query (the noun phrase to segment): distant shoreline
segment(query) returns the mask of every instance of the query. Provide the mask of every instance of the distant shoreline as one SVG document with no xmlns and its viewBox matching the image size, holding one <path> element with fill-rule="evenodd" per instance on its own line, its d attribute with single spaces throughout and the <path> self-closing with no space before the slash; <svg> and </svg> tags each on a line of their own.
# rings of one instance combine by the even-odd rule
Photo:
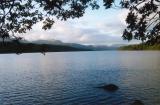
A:
<svg viewBox="0 0 160 105">
<path fill-rule="evenodd" d="M 160 44 L 156 44 L 151 46 L 143 44 L 144 45 L 140 44 L 130 45 L 119 47 L 116 49 L 110 49 L 106 50 L 100 49 L 99 50 L 94 48 L 95 47 L 86 47 L 82 48 L 84 47 L 79 48 L 81 47 L 76 47 L 64 45 L 59 45 L 43 44 L 26 43 L 21 43 L 17 44 L 19 43 L 7 42 L 9 43 L 0 43 L 0 54 L 14 54 L 31 53 L 41 53 L 45 55 L 45 53 L 54 52 L 74 52 L 95 51 L 160 51 Z"/>
<path fill-rule="evenodd" d="M 160 44 L 149 45 L 145 44 L 133 44 L 135 45 L 130 45 L 119 47 L 118 50 L 122 50 L 123 52 L 123 50 L 126 51 L 124 50 L 129 51 L 160 51 Z"/>
<path fill-rule="evenodd" d="M 38 52 L 19 52 L 21 53 L 13 52 L 0 52 L 0 54 L 17 54 L 17 55 L 21 54 L 25 54 L 29 53 L 27 54 L 32 53 L 42 53 L 40 54 L 46 53 L 59 52 L 88 52 L 90 50 L 86 51 L 88 50 L 84 51 L 53 51 L 41 52 L 36 51 Z"/>
<path fill-rule="evenodd" d="M 89 49 L 85 49 L 77 48 L 69 46 L 61 45 L 57 45 L 41 44 L 25 43 L 19 43 L 21 44 L 17 43 L 10 42 L 8 43 L 0 43 L 0 54 L 9 54 L 14 53 L 18 54 L 25 53 L 38 53 L 53 52 L 62 52 L 77 51 L 92 51 Z"/>
<path fill-rule="evenodd" d="M 117 48 L 115 47 L 102 46 L 82 45 L 73 43 L 61 44 L 44 44 L 30 43 L 26 42 L 28 43 L 16 42 L 6 42 L 4 43 L 0 42 L 0 54 L 10 54 L 14 53 L 18 54 L 25 53 L 43 53 L 45 54 L 47 52 L 69 52 L 86 51 L 104 51 L 117 50 Z"/>
</svg>

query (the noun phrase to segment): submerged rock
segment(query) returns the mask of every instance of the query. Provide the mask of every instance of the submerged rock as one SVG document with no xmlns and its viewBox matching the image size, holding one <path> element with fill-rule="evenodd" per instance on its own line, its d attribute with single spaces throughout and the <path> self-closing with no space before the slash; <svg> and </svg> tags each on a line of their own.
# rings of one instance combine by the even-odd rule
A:
<svg viewBox="0 0 160 105">
<path fill-rule="evenodd" d="M 99 88 L 101 88 L 107 91 L 112 92 L 113 92 L 119 89 L 119 87 L 113 84 L 109 84 L 107 85 L 106 85 L 98 87 Z"/>
<path fill-rule="evenodd" d="M 144 105 L 144 103 L 141 103 L 143 102 L 139 100 L 135 100 L 131 105 Z"/>
</svg>

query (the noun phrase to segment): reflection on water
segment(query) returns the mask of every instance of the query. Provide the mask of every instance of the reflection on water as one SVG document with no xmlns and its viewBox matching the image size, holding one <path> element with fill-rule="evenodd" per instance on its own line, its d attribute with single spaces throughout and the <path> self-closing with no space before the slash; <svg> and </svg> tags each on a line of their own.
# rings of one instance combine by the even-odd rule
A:
<svg viewBox="0 0 160 105">
<path fill-rule="evenodd" d="M 0 105 L 65 105 L 128 105 L 137 99 L 143 101 L 147 105 L 160 105 L 160 52 L 153 52 L 149 51 L 145 52 L 141 51 L 134 51 L 130 52 L 124 51 L 125 52 L 113 51 L 103 51 L 99 52 L 70 52 L 48 53 L 45 56 L 41 54 L 24 54 L 20 55 L 10 54 L 0 55 Z M 109 83 L 113 83 L 119 86 L 119 90 L 113 93 L 109 93 L 103 90 L 94 87 Z"/>
</svg>

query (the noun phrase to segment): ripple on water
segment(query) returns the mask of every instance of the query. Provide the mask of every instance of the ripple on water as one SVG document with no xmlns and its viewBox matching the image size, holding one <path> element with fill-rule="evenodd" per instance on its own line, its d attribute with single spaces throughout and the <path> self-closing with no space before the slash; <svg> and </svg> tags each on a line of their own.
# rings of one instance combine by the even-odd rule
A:
<svg viewBox="0 0 160 105">
<path fill-rule="evenodd" d="M 19 56 L 11 55 L 0 55 L 1 59 L 0 60 L 0 105 L 54 105 L 73 105 L 128 105 L 135 100 L 140 100 L 146 104 L 144 105 L 160 105 L 160 56 L 160 52 L 111 52 L 101 52 L 79 52 L 57 53 L 50 53 L 45 56 L 38 54 L 24 54 Z M 111 83 L 115 84 L 120 88 L 116 92 L 112 93 L 104 91 L 103 89 L 94 88 L 105 84 L 109 84 Z M 4 66 L 9 64 L 10 62 L 10 66 Z"/>
</svg>

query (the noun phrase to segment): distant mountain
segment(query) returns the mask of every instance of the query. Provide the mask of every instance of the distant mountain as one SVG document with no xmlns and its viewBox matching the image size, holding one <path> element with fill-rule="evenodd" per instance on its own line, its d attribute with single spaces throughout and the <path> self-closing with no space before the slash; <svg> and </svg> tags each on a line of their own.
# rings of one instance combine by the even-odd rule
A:
<svg viewBox="0 0 160 105">
<path fill-rule="evenodd" d="M 37 40 L 35 41 L 31 41 L 31 43 L 40 44 L 45 44 L 58 45 L 63 45 L 63 42 L 59 40 Z"/>
<path fill-rule="evenodd" d="M 104 45 L 85 45 L 74 43 L 65 43 L 59 40 L 35 40 L 37 41 L 33 41 L 30 43 L 38 44 L 42 44 L 57 45 L 62 45 L 71 47 L 81 49 L 88 50 L 92 50 L 96 51 L 99 50 L 97 51 L 102 50 L 115 50 L 124 45 L 118 45 L 120 44 L 110 46 Z"/>
<path fill-rule="evenodd" d="M 22 42 L 21 40 L 21 43 L 11 42 L 12 41 L 4 43 L 0 42 L 0 53 L 16 53 L 18 54 L 23 53 L 27 53 L 40 52 L 44 53 L 45 52 L 60 52 L 75 51 L 92 51 L 88 49 L 82 49 L 69 46 L 65 45 L 60 45 L 46 44 L 42 44 L 28 43 L 27 41 L 22 41 L 24 42 L 26 43 L 22 43 Z"/>
<path fill-rule="evenodd" d="M 0 53 L 24 53 L 31 52 L 29 53 L 36 52 L 56 52 L 73 51 L 95 51 L 112 50 L 116 50 L 121 46 L 125 46 L 123 45 L 114 45 L 110 46 L 104 45 L 85 45 L 74 43 L 65 43 L 61 41 L 57 40 L 39 40 L 33 41 L 21 40 L 20 42 L 21 44 L 18 43 L 13 41 L 8 41 L 5 43 L 0 42 Z"/>
<path fill-rule="evenodd" d="M 101 51 L 104 50 L 116 50 L 117 48 L 118 47 L 104 45 L 89 45 L 88 47 L 93 48 L 91 49 Z"/>
</svg>

